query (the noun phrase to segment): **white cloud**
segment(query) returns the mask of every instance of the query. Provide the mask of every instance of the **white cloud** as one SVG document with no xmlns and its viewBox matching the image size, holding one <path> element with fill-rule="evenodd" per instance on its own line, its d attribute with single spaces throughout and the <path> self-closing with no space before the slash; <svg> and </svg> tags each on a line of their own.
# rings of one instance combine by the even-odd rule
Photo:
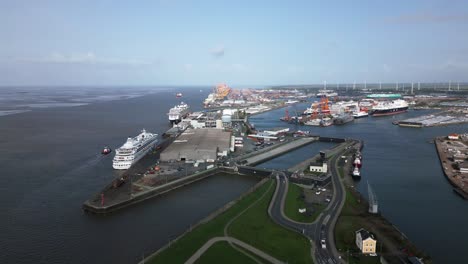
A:
<svg viewBox="0 0 468 264">
<path fill-rule="evenodd" d="M 187 71 L 192 71 L 193 67 L 193 65 L 191 64 L 188 63 L 184 64 L 184 69 Z"/>
<path fill-rule="evenodd" d="M 224 46 L 221 45 L 221 46 L 216 47 L 212 49 L 211 49 L 210 53 L 215 57 L 220 57 L 224 56 L 225 52 L 225 50 Z"/>
</svg>

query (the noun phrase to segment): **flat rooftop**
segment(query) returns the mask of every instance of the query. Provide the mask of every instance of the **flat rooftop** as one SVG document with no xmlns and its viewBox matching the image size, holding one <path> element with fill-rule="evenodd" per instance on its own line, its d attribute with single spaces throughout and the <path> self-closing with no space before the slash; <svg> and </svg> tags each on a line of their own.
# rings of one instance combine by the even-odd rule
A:
<svg viewBox="0 0 468 264">
<path fill-rule="evenodd" d="M 163 161 L 181 161 L 179 160 L 194 161 L 201 160 L 208 161 L 212 160 L 213 162 L 218 157 L 218 153 L 227 152 L 229 151 L 230 145 L 231 133 L 223 131 L 222 129 L 206 128 L 202 128 L 200 129 L 188 129 L 183 133 L 169 146 L 160 154 L 160 160 Z"/>
</svg>

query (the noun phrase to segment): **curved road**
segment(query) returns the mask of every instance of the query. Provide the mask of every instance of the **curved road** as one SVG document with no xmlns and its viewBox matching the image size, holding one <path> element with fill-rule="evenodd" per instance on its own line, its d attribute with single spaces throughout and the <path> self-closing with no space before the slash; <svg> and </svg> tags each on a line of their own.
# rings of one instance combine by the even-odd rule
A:
<svg viewBox="0 0 468 264">
<path fill-rule="evenodd" d="M 337 166 L 338 158 L 348 151 L 348 147 L 358 142 L 350 140 L 333 150 L 334 155 L 329 161 L 330 168 L 334 192 L 332 200 L 325 210 L 322 213 L 318 220 L 313 223 L 299 223 L 291 220 L 284 215 L 284 201 L 287 193 L 288 185 L 288 178 L 284 172 L 276 172 L 277 186 L 269 208 L 269 214 L 275 222 L 291 230 L 301 233 L 308 238 L 315 246 L 313 253 L 314 263 L 323 264 L 345 263 L 339 255 L 334 242 L 334 227 L 345 201 L 345 190 L 338 173 Z M 321 243 L 322 238 L 326 241 L 326 248 L 322 248 Z"/>
</svg>

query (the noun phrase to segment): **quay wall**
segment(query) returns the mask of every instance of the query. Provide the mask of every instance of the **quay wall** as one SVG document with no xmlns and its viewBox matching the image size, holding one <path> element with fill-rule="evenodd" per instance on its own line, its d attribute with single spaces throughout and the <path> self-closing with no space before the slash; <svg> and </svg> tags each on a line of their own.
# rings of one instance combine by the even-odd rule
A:
<svg viewBox="0 0 468 264">
<path fill-rule="evenodd" d="M 316 140 L 312 138 L 305 137 L 288 143 L 276 148 L 270 150 L 270 151 L 245 159 L 247 161 L 246 165 L 250 165 L 251 166 L 256 165 L 262 163 L 266 161 L 282 155 L 287 152 L 300 148 L 304 146 L 312 143 Z"/>
<path fill-rule="evenodd" d="M 442 154 L 443 156 L 443 151 L 440 145 L 440 143 L 439 141 L 445 139 L 442 137 L 436 137 L 434 141 L 435 147 L 436 145 L 436 150 L 438 154 L 438 156 L 441 166 L 441 168 L 444 174 L 447 179 L 451 184 L 454 188 L 454 192 L 461 196 L 462 198 L 467 199 L 468 199 L 468 193 L 464 192 L 452 179 L 445 169 L 444 166 L 443 159 Z"/>
<path fill-rule="evenodd" d="M 320 135 L 319 140 L 321 142 L 331 142 L 342 143 L 346 141 L 346 139 L 341 138 L 325 137 L 321 137 Z"/>
<path fill-rule="evenodd" d="M 147 191 L 144 191 L 135 195 L 130 199 L 120 202 L 106 206 L 98 206 L 94 205 L 87 200 L 83 205 L 83 211 L 98 214 L 107 214 L 126 207 L 130 205 L 138 203 L 153 197 L 161 195 L 168 192 L 187 185 L 213 175 L 214 175 L 220 172 L 216 169 L 218 168 L 214 168 L 177 180 L 171 182 Z"/>
</svg>

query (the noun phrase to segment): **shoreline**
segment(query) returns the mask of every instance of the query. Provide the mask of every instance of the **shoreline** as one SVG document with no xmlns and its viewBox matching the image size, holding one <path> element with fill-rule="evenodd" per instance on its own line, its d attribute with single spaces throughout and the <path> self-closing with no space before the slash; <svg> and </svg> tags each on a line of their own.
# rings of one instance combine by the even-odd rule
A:
<svg viewBox="0 0 468 264">
<path fill-rule="evenodd" d="M 443 157 L 448 155 L 443 155 L 443 152 L 442 147 L 440 144 L 445 140 L 444 137 L 436 137 L 434 141 L 436 148 L 436 149 L 441 166 L 442 171 L 443 171 L 446 178 L 450 184 L 454 187 L 453 190 L 456 194 L 460 195 L 464 199 L 468 200 L 468 187 L 466 191 L 460 186 L 461 184 L 456 181 L 455 182 L 454 176 L 456 176 L 456 174 L 452 173 L 448 170 L 453 168 L 445 167 L 446 161 L 450 161 L 448 159 Z"/>
</svg>

